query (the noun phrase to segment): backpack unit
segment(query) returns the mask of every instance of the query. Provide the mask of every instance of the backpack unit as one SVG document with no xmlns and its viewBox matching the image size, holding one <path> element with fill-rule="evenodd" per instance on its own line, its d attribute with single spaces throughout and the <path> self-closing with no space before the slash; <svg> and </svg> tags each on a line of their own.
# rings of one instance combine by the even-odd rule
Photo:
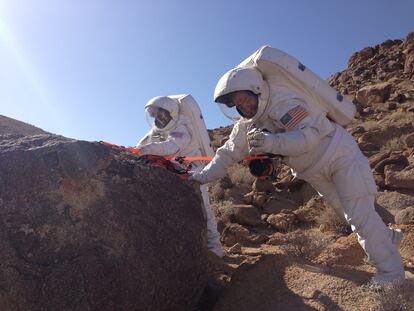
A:
<svg viewBox="0 0 414 311">
<path fill-rule="evenodd" d="M 257 51 L 241 63 L 238 67 L 253 67 L 259 70 L 262 74 L 265 80 L 269 83 L 270 91 L 277 92 L 279 87 L 292 90 L 299 94 L 309 104 L 315 108 L 324 111 L 330 119 L 343 126 L 348 124 L 353 121 L 356 110 L 355 105 L 336 91 L 326 82 L 307 68 L 296 59 L 283 51 L 267 46 L 263 46 Z"/>
<path fill-rule="evenodd" d="M 200 109 L 197 103 L 194 98 L 190 94 L 184 94 L 182 95 L 173 95 L 169 97 L 178 101 L 179 105 L 180 113 L 184 114 L 190 121 L 191 133 L 197 140 L 201 149 L 203 156 L 214 156 L 214 152 L 211 146 L 210 141 L 204 120 Z"/>
</svg>

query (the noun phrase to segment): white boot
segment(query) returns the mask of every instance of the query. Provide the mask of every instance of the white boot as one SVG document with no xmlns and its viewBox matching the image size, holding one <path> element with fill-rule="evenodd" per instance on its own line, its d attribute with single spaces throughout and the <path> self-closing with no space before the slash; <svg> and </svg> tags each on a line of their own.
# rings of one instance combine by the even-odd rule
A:
<svg viewBox="0 0 414 311">
<path fill-rule="evenodd" d="M 383 263 L 377 265 L 377 272 L 370 281 L 373 283 L 382 284 L 398 282 L 401 282 L 405 280 L 405 272 L 403 266 L 401 257 L 398 252 L 395 253 Z"/>
<path fill-rule="evenodd" d="M 384 284 L 384 283 L 397 282 L 405 279 L 405 273 L 401 256 L 399 255 L 398 245 L 402 238 L 402 234 L 401 230 L 392 229 L 386 226 L 380 217 L 376 212 L 374 208 L 374 196 L 367 196 L 351 200 L 344 201 L 344 208 L 348 222 L 351 224 L 352 229 L 357 232 L 358 240 L 361 246 L 365 251 L 370 261 L 375 265 L 377 272 L 372 279 L 372 282 Z"/>
<path fill-rule="evenodd" d="M 372 283 L 383 284 L 403 281 L 405 278 L 405 272 L 402 266 L 401 256 L 393 255 L 393 257 L 388 260 L 389 264 L 384 264 L 380 265 L 382 270 L 378 267 L 378 271 L 371 280 Z M 398 248 L 403 237 L 402 229 L 396 229 L 389 227 L 390 236 L 393 244 Z"/>
</svg>

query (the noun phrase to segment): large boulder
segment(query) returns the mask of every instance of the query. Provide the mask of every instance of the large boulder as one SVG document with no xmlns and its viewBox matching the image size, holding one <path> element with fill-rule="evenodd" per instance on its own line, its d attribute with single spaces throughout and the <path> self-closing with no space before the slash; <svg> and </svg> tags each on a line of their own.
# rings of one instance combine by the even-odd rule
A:
<svg viewBox="0 0 414 311">
<path fill-rule="evenodd" d="M 396 223 L 399 224 L 410 224 L 414 225 L 414 206 L 410 206 L 401 211 L 396 214 L 395 219 Z"/>
<path fill-rule="evenodd" d="M 234 211 L 234 217 L 237 223 L 244 225 L 255 226 L 259 225 L 261 222 L 261 216 L 259 210 L 255 207 L 251 205 L 236 205 L 233 207 Z"/>
<path fill-rule="evenodd" d="M 385 102 L 388 98 L 390 94 L 391 85 L 389 83 L 385 82 L 383 83 L 379 83 L 374 85 L 370 85 L 362 88 L 356 93 L 356 100 L 364 107 L 368 107 L 370 104 L 375 103 L 381 103 Z"/>
<path fill-rule="evenodd" d="M 365 257 L 364 251 L 358 242 L 356 233 L 352 233 L 351 235 L 338 238 L 335 242 L 324 249 L 322 253 L 318 256 L 317 261 L 323 263 L 343 265 L 358 265 L 362 264 Z"/>
<path fill-rule="evenodd" d="M 134 157 L 115 152 L 100 144 L 73 140 L 51 135 L 39 135 L 10 139 L 0 139 L 0 310 L 74 310 L 189 310 L 205 284 L 206 271 L 205 236 L 205 221 L 199 196 L 175 175 L 162 168 L 139 164 Z"/>
<path fill-rule="evenodd" d="M 358 142 L 360 144 L 367 143 L 377 145 L 378 149 L 383 146 L 389 141 L 396 138 L 400 138 L 403 135 L 407 135 L 413 132 L 414 128 L 411 123 L 405 123 L 407 124 L 402 124 L 389 126 L 385 126 L 382 128 L 368 131 L 360 136 L 359 135 Z"/>
<path fill-rule="evenodd" d="M 397 189 L 409 189 L 414 190 L 414 167 L 408 167 L 402 170 L 395 170 L 395 166 L 391 165 L 387 165 L 384 170 L 385 178 L 385 185 L 389 186 L 390 188 Z"/>
</svg>

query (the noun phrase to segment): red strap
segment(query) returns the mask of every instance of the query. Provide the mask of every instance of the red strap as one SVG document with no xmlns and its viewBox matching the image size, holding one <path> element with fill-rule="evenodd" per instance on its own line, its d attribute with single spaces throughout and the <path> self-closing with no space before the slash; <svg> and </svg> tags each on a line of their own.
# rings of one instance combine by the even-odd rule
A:
<svg viewBox="0 0 414 311">
<path fill-rule="evenodd" d="M 140 149 L 132 147 L 127 147 L 110 143 L 105 141 L 100 141 L 99 143 L 106 146 L 110 147 L 114 147 L 128 151 L 132 153 L 139 153 L 140 151 Z"/>
<path fill-rule="evenodd" d="M 140 149 L 132 147 L 127 147 L 110 143 L 105 141 L 100 141 L 100 144 L 110 147 L 114 147 L 122 149 L 128 151 L 132 153 L 139 153 Z M 202 156 L 198 157 L 185 156 L 179 158 L 185 161 L 210 161 L 214 158 L 211 156 L 202 157 Z M 247 156 L 243 159 L 247 161 L 262 159 L 269 158 L 266 156 Z M 177 157 L 173 156 L 165 156 L 164 158 L 168 160 L 173 160 Z"/>
<path fill-rule="evenodd" d="M 214 158 L 212 156 L 200 157 L 183 156 L 185 157 L 180 157 L 180 159 L 182 159 L 186 161 L 210 161 Z M 248 156 L 244 157 L 244 160 L 249 161 L 253 160 L 264 159 L 268 158 L 268 156 Z M 169 159 L 174 159 L 174 157 L 166 157 Z"/>
</svg>

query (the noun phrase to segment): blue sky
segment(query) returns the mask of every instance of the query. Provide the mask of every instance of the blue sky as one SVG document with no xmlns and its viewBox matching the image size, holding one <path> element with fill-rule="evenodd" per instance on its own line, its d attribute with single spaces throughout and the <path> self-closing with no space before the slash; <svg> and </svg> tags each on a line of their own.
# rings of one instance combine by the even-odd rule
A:
<svg viewBox="0 0 414 311">
<path fill-rule="evenodd" d="M 414 0 L 312 0 L 267 1 L 219 0 L 200 1 L 178 0 L 0 0 L 0 114 L 33 124 L 47 131 L 73 138 L 92 141 L 105 140 L 124 145 L 133 145 L 149 130 L 143 107 L 150 98 L 159 95 L 190 93 L 197 99 L 203 111 L 208 129 L 231 124 L 212 101 L 213 90 L 220 76 L 266 43 L 291 54 L 323 78 L 345 69 L 349 55 L 365 47 L 378 44 L 388 39 L 403 39 L 410 31 L 414 31 Z"/>
</svg>

